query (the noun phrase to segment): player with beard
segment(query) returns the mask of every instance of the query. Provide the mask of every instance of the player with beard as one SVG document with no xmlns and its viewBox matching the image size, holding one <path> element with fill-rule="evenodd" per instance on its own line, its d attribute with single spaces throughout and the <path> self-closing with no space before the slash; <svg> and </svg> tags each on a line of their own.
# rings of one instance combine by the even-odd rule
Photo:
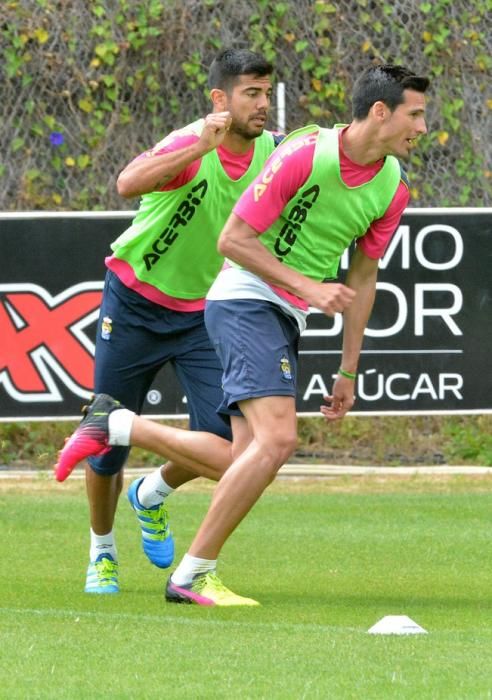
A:
<svg viewBox="0 0 492 700">
<path fill-rule="evenodd" d="M 319 409 L 328 422 L 342 419 L 354 404 L 356 374 L 365 330 L 375 298 L 378 267 L 410 198 L 406 175 L 398 159 L 406 159 L 427 128 L 425 118 L 427 79 L 400 65 L 370 65 L 355 81 L 352 96 L 353 118 L 350 124 L 327 128 L 311 124 L 288 135 L 238 201 L 219 238 L 218 247 L 227 260 L 206 296 L 205 324 L 222 363 L 224 400 L 218 412 L 231 418 L 234 441 L 234 459 L 217 485 L 209 508 L 189 548 L 166 584 L 166 600 L 175 603 L 192 603 L 205 606 L 256 606 L 258 601 L 235 594 L 217 576 L 218 555 L 231 534 L 248 513 L 296 447 L 297 433 L 296 411 L 298 343 L 311 307 L 331 316 L 343 312 L 343 335 L 340 366 L 331 393 Z M 136 445 L 170 457 L 202 462 L 219 455 L 225 460 L 224 441 L 215 435 L 180 430 L 141 419 L 105 395 L 96 397 L 83 420 L 62 451 L 59 462 L 68 470 L 85 455 L 103 453 L 111 445 Z M 354 243 L 344 285 L 336 280 L 341 256 Z M 296 526 L 287 536 L 296 536 Z"/>
<path fill-rule="evenodd" d="M 210 114 L 170 134 L 153 148 L 136 158 L 120 173 L 117 183 L 118 191 L 125 198 L 141 197 L 139 209 L 129 228 L 111 245 L 112 254 L 106 258 L 107 272 L 97 331 L 95 358 L 95 391 L 110 394 L 138 414 L 158 370 L 170 362 L 187 398 L 191 429 L 210 432 L 230 441 L 230 426 L 215 412 L 222 399 L 220 362 L 208 338 L 204 322 L 205 295 L 224 262 L 217 250 L 217 239 L 237 199 L 259 172 L 281 137 L 264 130 L 270 106 L 272 65 L 261 56 L 246 50 L 227 49 L 217 56 L 210 67 L 208 81 L 213 108 Z M 113 528 L 116 509 L 123 482 L 123 470 L 130 448 L 115 447 L 100 457 L 89 457 L 86 469 L 86 485 L 90 509 L 91 541 L 85 591 L 89 593 L 118 593 L 118 560 Z M 199 475 L 219 480 L 229 460 L 223 458 L 208 467 L 170 461 L 145 478 L 132 482 L 127 495 L 141 525 L 143 550 L 152 563 L 165 569 L 173 562 L 174 546 L 163 501 L 172 491 Z M 61 482 L 69 474 L 59 466 L 56 476 Z"/>
</svg>

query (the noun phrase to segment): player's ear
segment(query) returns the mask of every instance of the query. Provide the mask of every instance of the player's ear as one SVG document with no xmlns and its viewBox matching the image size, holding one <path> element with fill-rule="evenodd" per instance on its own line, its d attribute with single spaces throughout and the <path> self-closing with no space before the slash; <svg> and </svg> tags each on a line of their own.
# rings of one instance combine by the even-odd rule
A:
<svg viewBox="0 0 492 700">
<path fill-rule="evenodd" d="M 210 98 L 212 102 L 215 111 L 227 111 L 227 97 L 226 93 L 222 90 L 218 88 L 213 88 L 210 92 Z"/>
<path fill-rule="evenodd" d="M 375 102 L 372 106 L 370 110 L 375 118 L 379 121 L 384 121 L 386 117 L 389 112 L 388 108 L 384 102 L 379 100 Z"/>
</svg>

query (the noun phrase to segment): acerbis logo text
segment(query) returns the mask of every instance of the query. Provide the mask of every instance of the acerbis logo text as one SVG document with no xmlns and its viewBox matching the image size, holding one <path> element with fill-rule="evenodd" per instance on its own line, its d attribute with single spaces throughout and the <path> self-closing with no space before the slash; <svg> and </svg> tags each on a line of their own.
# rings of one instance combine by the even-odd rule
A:
<svg viewBox="0 0 492 700">
<path fill-rule="evenodd" d="M 258 202 L 266 190 L 275 175 L 281 168 L 286 158 L 305 146 L 316 143 L 317 139 L 317 134 L 311 134 L 303 138 L 297 138 L 292 141 L 280 145 L 278 150 L 264 168 L 261 180 L 254 185 L 254 201 Z"/>
</svg>

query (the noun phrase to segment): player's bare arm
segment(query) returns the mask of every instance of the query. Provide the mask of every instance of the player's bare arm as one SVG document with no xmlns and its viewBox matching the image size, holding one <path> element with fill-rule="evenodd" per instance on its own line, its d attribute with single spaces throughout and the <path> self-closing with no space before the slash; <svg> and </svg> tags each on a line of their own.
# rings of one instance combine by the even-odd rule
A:
<svg viewBox="0 0 492 700">
<path fill-rule="evenodd" d="M 378 260 L 372 259 L 365 255 L 360 249 L 356 247 L 347 276 L 347 283 L 356 293 L 356 301 L 344 310 L 344 327 L 341 366 L 346 372 L 356 374 L 365 330 L 374 304 L 378 265 Z M 321 412 L 328 421 L 341 419 L 352 408 L 355 398 L 354 380 L 339 374 L 334 383 L 332 395 L 324 397 L 327 405 L 320 408 Z"/>
<path fill-rule="evenodd" d="M 347 275 L 346 282 L 356 293 L 356 302 L 344 311 L 344 325 L 342 355 L 342 365 L 344 369 L 352 373 L 356 373 L 364 334 L 374 303 L 379 260 L 370 258 L 362 252 L 360 248 L 355 248 Z"/>
<path fill-rule="evenodd" d="M 202 133 L 196 142 L 170 153 L 156 154 L 149 153 L 147 157 L 138 158 L 129 163 L 120 174 L 117 180 L 118 193 L 125 198 L 131 198 L 158 190 L 172 180 L 190 164 L 215 148 L 223 141 L 231 122 L 231 116 L 229 112 L 221 112 L 207 115 Z"/>
<path fill-rule="evenodd" d="M 219 239 L 218 247 L 221 254 L 239 264 L 246 269 L 254 273 L 269 283 L 280 287 L 300 297 L 326 314 L 332 316 L 337 312 L 341 312 L 349 306 L 355 296 L 355 292 L 344 284 L 321 284 L 288 267 L 277 260 L 258 239 L 258 232 L 235 214 L 231 214 Z"/>
</svg>

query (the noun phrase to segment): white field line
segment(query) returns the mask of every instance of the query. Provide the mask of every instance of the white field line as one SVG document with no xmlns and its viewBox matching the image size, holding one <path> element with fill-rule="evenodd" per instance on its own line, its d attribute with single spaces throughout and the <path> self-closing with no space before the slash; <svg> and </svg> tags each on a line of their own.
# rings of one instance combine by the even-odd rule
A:
<svg viewBox="0 0 492 700">
<path fill-rule="evenodd" d="M 255 629 L 260 628 L 289 631 L 294 630 L 301 631 L 325 632 L 323 631 L 338 632 L 364 633 L 367 631 L 361 628 L 325 625 L 313 623 L 279 623 L 275 622 L 226 620 L 198 619 L 191 619 L 168 615 L 152 615 L 136 613 L 116 613 L 85 611 L 78 611 L 53 608 L 41 609 L 22 608 L 0 607 L 0 614 L 25 615 L 49 618 L 67 618 L 76 624 L 82 619 L 94 619 L 98 621 L 121 621 L 126 620 L 140 624 L 144 622 L 161 625 L 166 622 L 174 625 L 193 626 L 206 628 L 212 626 L 221 626 L 247 628 Z"/>
<path fill-rule="evenodd" d="M 82 620 L 111 621 L 128 621 L 139 625 L 143 622 L 160 625 L 168 623 L 174 626 L 203 628 L 218 627 L 237 628 L 245 630 L 257 630 L 261 629 L 274 631 L 323 633 L 356 634 L 368 635 L 368 630 L 360 627 L 338 626 L 313 623 L 286 623 L 244 620 L 211 619 L 209 615 L 204 619 L 193 619 L 167 615 L 153 615 L 137 613 L 115 613 L 71 610 L 51 608 L 43 609 L 0 607 L 0 615 L 26 616 L 51 619 L 64 618 L 76 624 Z M 455 637 L 462 634 L 462 630 L 449 629 L 440 629 L 436 632 L 441 637 L 445 635 Z M 477 631 L 481 635 L 487 635 L 492 634 L 492 627 L 482 627 Z M 261 606 L 257 608 L 247 608 L 257 612 L 262 610 Z M 427 635 L 409 635 L 413 638 L 418 637 L 425 638 Z M 408 638 L 408 634 L 397 638 Z"/>
</svg>

